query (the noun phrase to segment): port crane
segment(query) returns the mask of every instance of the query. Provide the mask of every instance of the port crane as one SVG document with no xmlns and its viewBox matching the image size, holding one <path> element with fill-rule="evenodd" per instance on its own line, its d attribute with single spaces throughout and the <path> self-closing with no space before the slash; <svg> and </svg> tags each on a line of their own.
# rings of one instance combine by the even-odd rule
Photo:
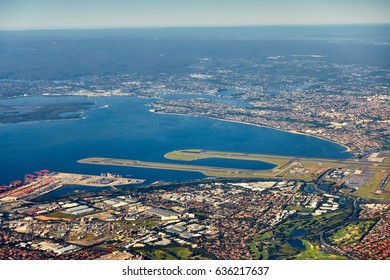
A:
<svg viewBox="0 0 390 280">
<path fill-rule="evenodd" d="M 24 183 L 27 184 L 29 183 L 36 178 L 33 174 L 26 174 L 24 177 Z"/>
</svg>

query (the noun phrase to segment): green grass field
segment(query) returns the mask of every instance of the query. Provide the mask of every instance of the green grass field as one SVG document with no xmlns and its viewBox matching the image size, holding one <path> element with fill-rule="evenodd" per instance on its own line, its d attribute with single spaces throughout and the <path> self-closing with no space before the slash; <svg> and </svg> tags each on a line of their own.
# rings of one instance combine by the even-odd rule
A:
<svg viewBox="0 0 390 280">
<path fill-rule="evenodd" d="M 127 224 L 127 228 L 130 229 L 135 229 L 145 227 L 147 228 L 154 227 L 159 223 L 159 220 L 151 219 L 140 219 L 142 220 L 138 220 L 132 221 Z"/>
<path fill-rule="evenodd" d="M 361 197 L 372 198 L 377 198 L 375 199 L 381 198 L 386 200 L 390 200 L 390 194 L 385 193 L 378 195 L 379 194 L 374 194 L 375 192 L 378 188 L 384 178 L 385 174 L 384 172 L 378 171 L 380 172 L 376 172 L 369 182 L 358 189 L 358 190 L 353 194 Z"/>
<path fill-rule="evenodd" d="M 330 239 L 332 243 L 332 244 L 337 245 L 348 243 L 352 243 L 358 241 L 369 229 L 369 228 L 376 222 L 371 220 L 369 221 L 362 221 L 358 223 L 352 223 L 347 225 L 347 226 L 340 229 L 332 235 Z"/>
<path fill-rule="evenodd" d="M 277 166 L 281 166 L 289 162 L 290 158 L 288 157 L 267 155 L 255 154 L 244 153 L 224 152 L 211 151 L 201 150 L 197 150 L 179 150 L 170 152 L 164 155 L 165 158 L 173 160 L 191 161 L 195 160 L 211 158 L 218 158 L 231 159 L 244 160 L 261 161 L 271 163 Z"/>
<path fill-rule="evenodd" d="M 290 205 L 285 208 L 288 210 L 295 210 L 301 212 L 311 213 L 313 212 L 315 208 L 308 208 L 300 206 L 294 206 Z"/>
<path fill-rule="evenodd" d="M 255 243 L 251 243 L 249 244 L 248 244 L 250 252 L 251 252 L 253 259 L 260 259 L 261 253 L 258 249 Z"/>
<path fill-rule="evenodd" d="M 293 256 L 288 259 L 303 260 L 344 260 L 348 259 L 347 257 L 339 255 L 325 253 L 320 251 L 320 246 L 318 245 L 313 244 L 306 240 L 302 240 L 303 243 L 306 248 L 304 251 L 298 254 Z"/>
<path fill-rule="evenodd" d="M 192 252 L 189 248 L 185 247 L 161 247 L 163 248 L 158 248 L 151 250 L 144 250 L 142 249 L 136 250 L 137 252 L 147 256 L 147 258 L 154 260 L 187 260 L 191 257 L 192 253 Z"/>
<path fill-rule="evenodd" d="M 318 242 L 318 236 L 322 230 L 333 226 L 345 220 L 352 211 L 350 203 L 341 211 L 325 214 L 318 216 L 310 216 L 312 215 L 302 216 L 298 215 L 294 218 L 288 219 L 277 225 L 272 229 L 248 241 L 248 246 L 252 254 L 253 258 L 260 259 L 268 259 L 271 257 L 279 259 L 347 259 L 342 256 L 331 254 L 326 254 L 321 251 Z M 305 248 L 303 250 L 299 245 L 293 247 L 291 242 L 295 240 L 301 240 Z M 300 206 L 292 206 L 291 209 L 296 209 Z"/>
</svg>

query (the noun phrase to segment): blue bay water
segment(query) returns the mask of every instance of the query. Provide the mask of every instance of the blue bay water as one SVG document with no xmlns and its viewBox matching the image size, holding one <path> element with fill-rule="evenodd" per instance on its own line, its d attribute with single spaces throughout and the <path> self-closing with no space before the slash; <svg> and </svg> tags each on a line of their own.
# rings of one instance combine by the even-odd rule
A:
<svg viewBox="0 0 390 280">
<path fill-rule="evenodd" d="M 203 149 L 284 155 L 344 159 L 352 156 L 346 152 L 345 148 L 335 143 L 311 137 L 260 127 L 196 117 L 154 114 L 149 111 L 150 107 L 145 106 L 150 100 L 131 97 L 90 98 L 78 97 L 32 97 L 26 98 L 0 101 L 0 104 L 39 104 L 50 102 L 56 103 L 77 101 L 81 102 L 90 101 L 96 102 L 96 106 L 85 112 L 85 119 L 32 122 L 0 125 L 0 152 L 1 156 L 0 167 L 0 185 L 41 169 L 48 169 L 52 171 L 98 174 L 105 172 L 117 173 L 144 179 L 148 182 L 159 181 L 179 181 L 204 178 L 201 173 L 134 168 L 78 164 L 77 160 L 87 157 L 108 157 L 149 161 L 174 162 L 164 158 L 165 153 L 180 149 Z M 272 165 L 265 163 L 247 161 L 243 162 L 232 160 L 210 160 L 190 162 L 192 164 L 238 167 L 250 169 L 270 169 Z"/>
</svg>

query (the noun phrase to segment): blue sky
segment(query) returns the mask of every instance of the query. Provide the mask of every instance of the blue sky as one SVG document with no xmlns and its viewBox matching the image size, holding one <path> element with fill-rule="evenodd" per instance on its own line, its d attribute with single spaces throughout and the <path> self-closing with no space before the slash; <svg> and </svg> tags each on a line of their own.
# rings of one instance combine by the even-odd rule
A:
<svg viewBox="0 0 390 280">
<path fill-rule="evenodd" d="M 270 25 L 311 24 L 343 24 L 366 23 L 390 23 L 390 0 L 0 0 L 0 29 L 6 30 L 19 29 L 97 28 L 136 27 L 216 26 Z"/>
</svg>

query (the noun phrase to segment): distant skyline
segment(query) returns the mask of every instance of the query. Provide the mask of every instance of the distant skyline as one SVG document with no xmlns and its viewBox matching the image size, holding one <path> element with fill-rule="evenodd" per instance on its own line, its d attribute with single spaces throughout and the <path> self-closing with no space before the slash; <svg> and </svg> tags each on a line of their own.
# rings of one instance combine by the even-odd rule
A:
<svg viewBox="0 0 390 280">
<path fill-rule="evenodd" d="M 390 0 L 235 0 L 82 0 L 0 0 L 0 30 L 58 29 L 118 28 L 135 27 L 184 27 L 241 26 L 276 25 L 318 25 L 351 24 L 390 23 Z"/>
</svg>

